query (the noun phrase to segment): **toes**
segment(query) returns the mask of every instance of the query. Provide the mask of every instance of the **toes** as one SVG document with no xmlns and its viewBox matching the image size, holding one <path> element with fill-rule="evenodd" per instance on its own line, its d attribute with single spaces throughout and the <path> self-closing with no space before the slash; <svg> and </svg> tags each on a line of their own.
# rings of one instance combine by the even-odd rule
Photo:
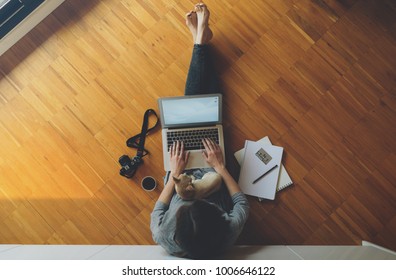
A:
<svg viewBox="0 0 396 280">
<path fill-rule="evenodd" d="M 202 11 L 203 3 L 200 3 L 195 5 L 195 10 L 199 12 Z"/>
<path fill-rule="evenodd" d="M 195 12 L 202 14 L 209 14 L 209 10 L 208 10 L 206 5 L 203 3 L 198 3 L 200 4 L 196 4 L 195 7 Z"/>
<path fill-rule="evenodd" d="M 206 9 L 207 7 L 204 3 L 200 3 L 196 5 L 201 9 Z"/>
</svg>

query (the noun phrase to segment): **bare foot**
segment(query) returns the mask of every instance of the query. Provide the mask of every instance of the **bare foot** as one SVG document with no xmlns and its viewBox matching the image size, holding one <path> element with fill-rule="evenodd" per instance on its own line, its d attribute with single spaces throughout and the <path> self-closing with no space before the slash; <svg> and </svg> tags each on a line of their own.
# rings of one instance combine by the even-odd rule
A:
<svg viewBox="0 0 396 280">
<path fill-rule="evenodd" d="M 197 15 L 195 11 L 190 11 L 190 12 L 186 14 L 186 24 L 188 28 L 189 28 L 191 32 L 193 37 L 193 41 L 195 42 L 196 41 L 197 29 Z"/>
<path fill-rule="evenodd" d="M 202 3 L 200 3 L 195 5 L 195 10 L 197 18 L 197 30 L 196 37 L 194 43 L 197 44 L 206 44 L 212 39 L 213 35 L 212 31 L 209 27 L 209 19 L 210 13 L 206 5 Z"/>
</svg>

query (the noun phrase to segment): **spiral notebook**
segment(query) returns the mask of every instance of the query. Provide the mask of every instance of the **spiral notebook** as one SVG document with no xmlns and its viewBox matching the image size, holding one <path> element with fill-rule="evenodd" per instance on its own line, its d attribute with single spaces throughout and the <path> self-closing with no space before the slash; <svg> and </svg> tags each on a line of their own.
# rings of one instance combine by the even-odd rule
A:
<svg viewBox="0 0 396 280">
<path fill-rule="evenodd" d="M 284 189 L 285 188 L 290 186 L 294 183 L 293 182 L 283 164 L 281 164 L 280 168 L 279 177 L 276 190 L 277 192 Z M 244 156 L 245 149 L 244 148 L 234 153 L 234 155 L 240 166 L 242 163 Z M 268 136 L 265 137 L 257 141 L 265 145 L 272 145 L 272 144 Z"/>
</svg>

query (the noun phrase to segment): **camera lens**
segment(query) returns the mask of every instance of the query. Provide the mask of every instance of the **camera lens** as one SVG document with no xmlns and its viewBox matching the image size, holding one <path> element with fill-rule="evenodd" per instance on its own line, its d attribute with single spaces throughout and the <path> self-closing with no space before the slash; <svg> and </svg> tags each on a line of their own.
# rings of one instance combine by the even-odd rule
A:
<svg viewBox="0 0 396 280">
<path fill-rule="evenodd" d="M 119 163 L 123 166 L 127 165 L 131 163 L 131 159 L 126 155 L 122 155 L 119 159 Z"/>
</svg>

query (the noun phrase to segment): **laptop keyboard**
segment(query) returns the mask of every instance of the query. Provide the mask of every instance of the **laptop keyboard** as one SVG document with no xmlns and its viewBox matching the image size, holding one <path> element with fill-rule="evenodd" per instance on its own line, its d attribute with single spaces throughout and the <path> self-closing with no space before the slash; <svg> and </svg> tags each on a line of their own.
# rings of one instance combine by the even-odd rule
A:
<svg viewBox="0 0 396 280">
<path fill-rule="evenodd" d="M 167 133 L 168 151 L 173 142 L 178 141 L 183 141 L 185 150 L 196 150 L 205 149 L 202 143 L 202 139 L 208 138 L 219 144 L 219 134 L 217 128 L 209 128 L 207 129 L 181 130 L 173 131 L 168 131 Z"/>
</svg>

